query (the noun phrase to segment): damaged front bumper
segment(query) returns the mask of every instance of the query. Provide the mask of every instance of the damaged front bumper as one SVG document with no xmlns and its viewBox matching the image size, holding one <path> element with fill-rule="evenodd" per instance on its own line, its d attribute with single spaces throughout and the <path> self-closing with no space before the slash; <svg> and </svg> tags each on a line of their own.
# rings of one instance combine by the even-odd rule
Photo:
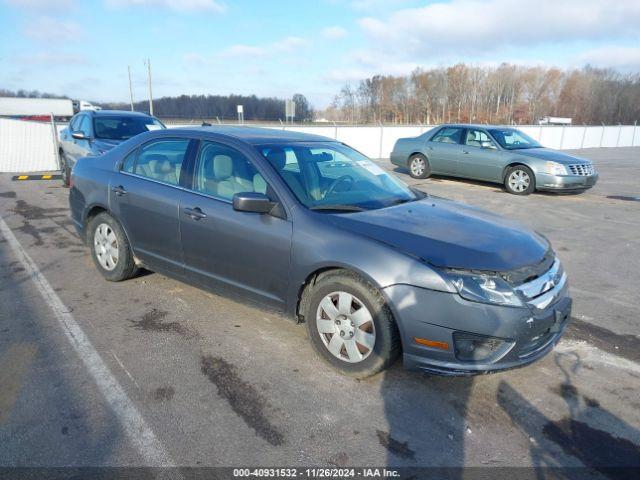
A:
<svg viewBox="0 0 640 480">
<path fill-rule="evenodd" d="M 466 375 L 487 373 L 520 367 L 531 363 L 547 354 L 559 340 L 571 317 L 572 300 L 568 295 L 566 276 L 564 280 L 551 289 L 527 303 L 526 307 L 511 307 L 468 301 L 456 294 L 425 289 L 408 285 L 394 285 L 384 289 L 401 332 L 405 368 L 444 375 Z"/>
</svg>

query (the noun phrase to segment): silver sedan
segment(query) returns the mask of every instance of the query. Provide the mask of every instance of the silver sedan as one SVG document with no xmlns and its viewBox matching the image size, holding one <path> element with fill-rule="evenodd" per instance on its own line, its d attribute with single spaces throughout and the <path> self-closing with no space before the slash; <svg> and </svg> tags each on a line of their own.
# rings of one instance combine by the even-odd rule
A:
<svg viewBox="0 0 640 480">
<path fill-rule="evenodd" d="M 544 147 L 523 132 L 515 128 L 483 125 L 458 125 L 454 124 L 437 127 L 418 137 L 398 139 L 391 154 L 391 163 L 408 169 L 411 177 L 424 179 L 433 174 L 458 177 L 504 184 L 508 192 L 519 195 L 527 195 L 537 190 L 556 191 L 583 191 L 596 185 L 598 174 L 590 161 Z"/>
</svg>

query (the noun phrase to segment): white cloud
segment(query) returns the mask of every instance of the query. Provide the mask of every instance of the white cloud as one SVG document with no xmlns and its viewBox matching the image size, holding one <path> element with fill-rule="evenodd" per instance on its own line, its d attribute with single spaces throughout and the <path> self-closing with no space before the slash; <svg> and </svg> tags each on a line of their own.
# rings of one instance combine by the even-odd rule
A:
<svg viewBox="0 0 640 480">
<path fill-rule="evenodd" d="M 220 56 L 231 57 L 261 57 L 273 55 L 280 53 L 290 53 L 308 46 L 309 42 L 301 37 L 289 36 L 269 44 L 263 45 L 252 45 L 238 44 L 230 46 L 221 52 Z"/>
<path fill-rule="evenodd" d="M 322 29 L 322 36 L 327 39 L 334 40 L 344 38 L 348 33 L 346 29 L 342 27 L 338 26 L 332 26 Z"/>
<path fill-rule="evenodd" d="M 24 32 L 26 36 L 40 41 L 51 42 L 64 42 L 76 40 L 81 36 L 83 32 L 80 26 L 76 22 L 58 20 L 50 17 L 41 17 L 34 20 L 30 20 L 25 24 Z"/>
<path fill-rule="evenodd" d="M 606 46 L 589 50 L 578 56 L 580 64 L 589 64 L 596 67 L 615 68 L 621 70 L 627 70 L 636 71 L 640 70 L 640 48 L 636 47 L 610 46 Z"/>
<path fill-rule="evenodd" d="M 193 12 L 206 11 L 214 13 L 224 13 L 227 9 L 226 5 L 216 0 L 105 0 L 106 5 L 110 7 L 127 7 L 134 6 L 157 7 L 167 8 L 172 10 L 186 12 Z"/>
<path fill-rule="evenodd" d="M 408 55 L 430 55 L 451 52 L 480 52 L 515 45 L 528 46 L 554 42 L 561 43 L 608 38 L 639 38 L 640 2 L 631 0 L 613 2 L 609 0 L 521 0 L 517 3 L 512 0 L 453 0 L 447 3 L 440 1 L 418 8 L 409 8 L 396 11 L 384 20 L 368 16 L 359 20 L 359 24 L 373 43 L 372 47 L 389 51 L 403 52 Z"/>
</svg>

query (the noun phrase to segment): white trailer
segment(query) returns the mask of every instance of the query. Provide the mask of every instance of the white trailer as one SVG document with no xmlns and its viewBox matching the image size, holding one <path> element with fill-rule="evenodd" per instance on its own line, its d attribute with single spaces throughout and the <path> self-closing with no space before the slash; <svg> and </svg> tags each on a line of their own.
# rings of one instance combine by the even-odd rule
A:
<svg viewBox="0 0 640 480">
<path fill-rule="evenodd" d="M 46 120 L 50 118 L 51 114 L 57 119 L 62 120 L 69 120 L 74 114 L 73 104 L 71 99 L 28 98 L 14 97 L 0 97 L 0 117 L 31 120 Z"/>
<path fill-rule="evenodd" d="M 564 117 L 553 117 L 547 116 L 538 120 L 538 125 L 572 125 L 572 118 Z"/>
</svg>

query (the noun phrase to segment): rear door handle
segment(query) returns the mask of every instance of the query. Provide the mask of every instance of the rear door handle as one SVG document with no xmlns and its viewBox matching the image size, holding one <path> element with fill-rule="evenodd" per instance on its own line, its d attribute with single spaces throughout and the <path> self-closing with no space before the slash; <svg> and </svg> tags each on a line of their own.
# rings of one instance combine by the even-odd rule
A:
<svg viewBox="0 0 640 480">
<path fill-rule="evenodd" d="M 462 153 L 465 154 L 469 154 L 470 152 L 466 150 L 463 150 Z"/>
<path fill-rule="evenodd" d="M 194 207 L 196 208 L 185 208 L 184 211 L 185 214 L 194 220 L 198 220 L 206 218 L 208 216 L 198 207 Z"/>
<path fill-rule="evenodd" d="M 126 190 L 123 186 L 115 186 L 117 187 L 112 187 L 112 192 L 114 192 L 117 196 L 121 196 L 126 195 L 127 191 Z"/>
</svg>

